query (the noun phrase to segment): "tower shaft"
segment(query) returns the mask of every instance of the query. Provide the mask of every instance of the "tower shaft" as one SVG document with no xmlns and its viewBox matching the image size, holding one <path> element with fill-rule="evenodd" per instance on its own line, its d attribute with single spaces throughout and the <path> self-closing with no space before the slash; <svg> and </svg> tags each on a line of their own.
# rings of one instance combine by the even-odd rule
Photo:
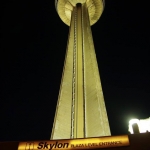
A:
<svg viewBox="0 0 150 150">
<path fill-rule="evenodd" d="M 75 68 L 73 76 L 74 80 L 73 82 L 75 83 L 73 88 L 73 95 L 75 95 L 73 98 L 75 102 L 75 108 L 72 108 L 72 112 L 74 116 L 72 119 L 72 127 L 74 131 L 71 133 L 73 138 L 80 138 L 84 137 L 84 116 L 84 82 L 83 84 L 84 78 L 84 73 L 83 50 L 83 42 L 82 19 L 82 9 L 81 4 L 77 4 L 76 9 L 74 9 L 74 12 L 75 28 L 76 40 L 76 44 L 74 52 L 75 59 L 72 61 L 74 61 L 74 65 L 73 68 Z"/>
<path fill-rule="evenodd" d="M 78 4 L 73 8 L 71 16 L 70 30 L 69 35 L 66 55 L 61 84 L 60 90 L 53 127 L 51 137 L 51 139 L 61 139 L 80 138 L 102 136 L 106 136 L 110 135 L 110 130 L 104 101 L 102 89 L 100 79 L 96 57 L 94 47 L 90 25 L 88 9 L 86 3 L 82 4 Z"/>
</svg>

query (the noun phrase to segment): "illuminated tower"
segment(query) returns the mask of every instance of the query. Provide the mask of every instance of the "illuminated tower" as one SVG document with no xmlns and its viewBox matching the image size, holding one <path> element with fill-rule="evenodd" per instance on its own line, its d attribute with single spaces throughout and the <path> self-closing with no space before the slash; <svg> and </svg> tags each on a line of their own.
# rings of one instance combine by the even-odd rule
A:
<svg viewBox="0 0 150 150">
<path fill-rule="evenodd" d="M 100 17 L 103 11 L 104 7 L 104 0 L 55 0 L 56 9 L 62 21 L 70 27 L 68 42 L 65 61 L 59 95 L 51 137 L 51 139 L 60 139 L 81 138 L 102 136 L 106 136 L 110 135 L 110 130 L 103 96 L 98 67 L 96 58 L 92 36 L 91 29 L 90 25 L 93 25 Z"/>
</svg>

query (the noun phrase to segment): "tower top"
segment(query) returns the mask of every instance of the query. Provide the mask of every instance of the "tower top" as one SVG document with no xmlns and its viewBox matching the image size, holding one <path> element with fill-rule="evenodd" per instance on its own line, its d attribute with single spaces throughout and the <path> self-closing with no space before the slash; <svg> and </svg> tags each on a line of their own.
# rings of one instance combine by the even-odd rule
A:
<svg viewBox="0 0 150 150">
<path fill-rule="evenodd" d="M 71 12 L 72 14 L 73 7 L 75 7 L 77 3 L 82 3 L 80 4 L 86 3 L 88 10 L 89 15 L 90 25 L 92 25 L 97 22 L 101 15 L 104 9 L 105 4 L 105 0 L 55 0 L 55 4 L 56 8 L 57 11 L 59 16 L 63 22 L 69 26 L 70 26 L 71 16 Z"/>
</svg>

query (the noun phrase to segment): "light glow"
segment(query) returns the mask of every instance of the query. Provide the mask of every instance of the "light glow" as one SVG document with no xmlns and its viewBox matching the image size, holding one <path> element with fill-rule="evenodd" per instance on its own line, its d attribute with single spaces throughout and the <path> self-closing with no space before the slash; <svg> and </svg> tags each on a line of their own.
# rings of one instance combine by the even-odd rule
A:
<svg viewBox="0 0 150 150">
<path fill-rule="evenodd" d="M 132 134 L 134 134 L 133 128 L 133 124 L 137 123 L 135 124 L 137 124 L 139 128 L 139 132 L 142 133 L 150 132 L 150 117 L 146 119 L 139 119 L 141 120 L 137 119 L 131 119 L 129 122 L 129 132 Z"/>
</svg>

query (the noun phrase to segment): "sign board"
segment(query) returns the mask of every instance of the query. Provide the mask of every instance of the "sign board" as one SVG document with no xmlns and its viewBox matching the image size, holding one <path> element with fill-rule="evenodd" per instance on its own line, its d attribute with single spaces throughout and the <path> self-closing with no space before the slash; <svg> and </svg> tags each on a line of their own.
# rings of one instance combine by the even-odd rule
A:
<svg viewBox="0 0 150 150">
<path fill-rule="evenodd" d="M 66 150 L 83 149 L 94 149 L 99 148 L 97 149 L 104 148 L 115 147 L 128 146 L 129 144 L 129 139 L 127 135 L 123 135 L 121 136 L 100 137 L 94 138 L 76 139 L 60 140 L 38 141 L 28 142 L 20 142 L 18 148 L 18 150 L 61 150 L 59 149 Z"/>
</svg>

